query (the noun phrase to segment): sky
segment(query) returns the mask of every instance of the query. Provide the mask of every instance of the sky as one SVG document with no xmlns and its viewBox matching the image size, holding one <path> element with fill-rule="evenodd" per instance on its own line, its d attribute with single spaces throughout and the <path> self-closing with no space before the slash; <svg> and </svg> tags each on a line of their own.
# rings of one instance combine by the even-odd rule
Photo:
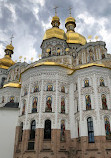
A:
<svg viewBox="0 0 111 158">
<path fill-rule="evenodd" d="M 14 38 L 13 39 L 14 53 L 12 58 L 15 62 L 15 60 L 19 61 L 19 57 L 22 56 L 22 61 L 24 61 L 25 56 L 26 58 L 26 62 L 30 63 L 33 56 L 33 61 L 34 61 L 38 60 L 40 55 L 42 52 L 40 46 L 42 42 L 44 34 L 46 30 L 52 27 L 51 24 L 51 20 L 55 13 L 54 12 L 54 7 L 57 6 L 57 15 L 59 16 L 60 20 L 61 23 L 60 28 L 66 30 L 64 24 L 65 26 L 65 20 L 69 15 L 69 8 L 72 7 L 71 14 L 76 20 L 76 27 L 75 31 L 81 34 L 86 37 L 86 38 L 89 43 L 88 36 L 92 34 L 92 41 L 96 41 L 95 37 L 98 36 L 98 40 L 101 40 L 106 42 L 106 46 L 108 50 L 108 53 L 111 53 L 111 0 L 56 0 L 0 0 L 0 58 L 4 56 L 4 50 L 7 44 L 10 44 L 10 39 L 13 33 Z"/>
</svg>

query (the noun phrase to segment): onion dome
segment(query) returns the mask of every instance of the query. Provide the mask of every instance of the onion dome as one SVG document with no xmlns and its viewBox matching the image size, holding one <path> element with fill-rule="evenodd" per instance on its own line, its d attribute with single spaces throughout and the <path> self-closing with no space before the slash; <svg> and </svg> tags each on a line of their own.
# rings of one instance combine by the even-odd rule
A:
<svg viewBox="0 0 111 158">
<path fill-rule="evenodd" d="M 65 21 L 65 26 L 67 30 L 66 35 L 67 41 L 66 39 L 67 43 L 75 44 L 73 43 L 78 44 L 85 45 L 87 42 L 85 37 L 80 34 L 75 32 L 75 30 L 74 30 L 76 26 L 75 19 L 74 18 L 70 16 L 71 17 L 68 17 Z"/>
<path fill-rule="evenodd" d="M 0 59 L 0 68 L 8 69 L 9 67 L 15 64 L 15 62 L 11 59 L 11 55 L 15 52 L 13 52 L 14 48 L 12 45 L 12 44 L 8 45 L 7 45 L 5 50 L 5 54 L 4 58 Z"/>
<path fill-rule="evenodd" d="M 43 38 L 43 40 L 49 39 L 54 37 L 59 39 L 66 40 L 66 38 L 64 30 L 60 29 L 59 30 L 60 21 L 59 17 L 55 14 L 55 15 L 52 19 L 51 25 L 52 23 L 52 28 L 47 30 L 46 30 L 45 34 Z"/>
</svg>

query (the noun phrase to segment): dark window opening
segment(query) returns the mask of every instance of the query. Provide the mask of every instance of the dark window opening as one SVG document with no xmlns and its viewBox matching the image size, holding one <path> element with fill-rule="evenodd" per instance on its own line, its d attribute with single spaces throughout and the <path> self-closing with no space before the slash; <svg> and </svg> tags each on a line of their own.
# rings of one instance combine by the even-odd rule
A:
<svg viewBox="0 0 111 158">
<path fill-rule="evenodd" d="M 34 119 L 31 123 L 30 138 L 30 140 L 34 140 L 35 139 L 35 135 L 36 123 Z"/>
<path fill-rule="evenodd" d="M 46 120 L 45 122 L 44 135 L 44 139 L 51 139 L 51 121 L 50 120 Z"/>
<path fill-rule="evenodd" d="M 34 150 L 34 146 L 35 142 L 28 142 L 28 150 Z"/>
<path fill-rule="evenodd" d="M 19 141 L 21 142 L 22 141 L 23 131 L 23 122 L 22 122 L 20 127 L 19 136 Z"/>
<path fill-rule="evenodd" d="M 89 143 L 94 143 L 94 134 L 93 125 L 93 121 L 91 117 L 90 116 L 87 120 L 88 130 L 88 139 Z"/>
</svg>

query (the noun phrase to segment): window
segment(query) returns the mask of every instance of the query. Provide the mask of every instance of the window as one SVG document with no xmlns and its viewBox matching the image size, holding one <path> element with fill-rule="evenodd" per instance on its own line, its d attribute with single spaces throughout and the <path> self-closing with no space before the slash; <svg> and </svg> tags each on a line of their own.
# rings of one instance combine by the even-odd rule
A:
<svg viewBox="0 0 111 158">
<path fill-rule="evenodd" d="M 2 103 L 4 103 L 4 96 L 2 96 Z"/>
<path fill-rule="evenodd" d="M 34 119 L 31 123 L 30 138 L 30 140 L 36 139 L 35 138 L 35 133 L 36 125 L 36 121 Z"/>
<path fill-rule="evenodd" d="M 46 120 L 45 122 L 44 135 L 44 139 L 51 139 L 51 121 L 50 120 Z"/>
<path fill-rule="evenodd" d="M 105 57 L 105 54 L 103 52 L 102 54 L 102 59 L 106 58 Z"/>
<path fill-rule="evenodd" d="M 61 141 L 65 141 L 65 121 L 63 120 L 61 120 L 61 128 L 60 139 Z"/>
<path fill-rule="evenodd" d="M 85 80 L 84 83 L 84 87 L 89 87 L 89 80 Z"/>
<path fill-rule="evenodd" d="M 101 95 L 102 104 L 102 108 L 105 110 L 109 109 L 107 108 L 107 104 L 106 95 L 104 94 Z"/>
<path fill-rule="evenodd" d="M 102 79 L 100 79 L 100 86 L 103 86 L 104 88 L 105 84 L 103 79 Z"/>
<path fill-rule="evenodd" d="M 19 138 L 20 143 L 22 141 L 23 131 L 23 121 L 20 126 L 19 137 Z"/>
<path fill-rule="evenodd" d="M 57 48 L 57 54 L 59 57 L 61 50 L 60 48 Z"/>
<path fill-rule="evenodd" d="M 91 117 L 90 116 L 87 120 L 88 132 L 88 139 L 89 143 L 94 143 L 94 136 L 93 125 L 93 121 Z"/>
<path fill-rule="evenodd" d="M 37 106 L 38 98 L 36 96 L 33 100 L 32 111 L 32 113 L 36 113 L 37 111 Z"/>
<path fill-rule="evenodd" d="M 106 135 L 106 139 L 111 139 L 111 135 L 110 126 L 109 118 L 107 117 L 105 117 L 104 121 L 105 119 L 105 127 Z"/>
<path fill-rule="evenodd" d="M 46 98 L 46 106 L 45 111 L 48 112 L 52 112 L 52 97 L 50 96 Z"/>
<path fill-rule="evenodd" d="M 86 110 L 91 110 L 91 100 L 90 95 L 86 95 L 85 100 L 86 98 Z"/>
<path fill-rule="evenodd" d="M 1 84 L 0 88 L 1 86 L 2 88 L 6 79 L 5 77 L 2 77 Z"/>
<path fill-rule="evenodd" d="M 63 96 L 61 99 L 61 113 L 65 114 L 65 98 Z"/>
<path fill-rule="evenodd" d="M 24 96 L 28 94 L 27 91 L 27 89 L 25 89 L 24 92 Z"/>
<path fill-rule="evenodd" d="M 10 102 L 13 103 L 14 103 L 14 96 L 10 97 Z"/>
<path fill-rule="evenodd" d="M 22 115 L 26 114 L 25 113 L 26 104 L 26 100 L 23 101 L 23 102 Z"/>
</svg>

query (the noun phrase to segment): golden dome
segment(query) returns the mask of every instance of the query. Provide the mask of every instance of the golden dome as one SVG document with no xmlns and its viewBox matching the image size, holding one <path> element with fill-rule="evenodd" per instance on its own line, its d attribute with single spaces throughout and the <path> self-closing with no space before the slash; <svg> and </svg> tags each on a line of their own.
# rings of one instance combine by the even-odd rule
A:
<svg viewBox="0 0 111 158">
<path fill-rule="evenodd" d="M 52 21 L 56 21 L 54 20 L 59 21 L 60 20 L 58 16 L 55 15 L 52 19 Z"/>
<path fill-rule="evenodd" d="M 15 63 L 11 58 L 9 55 L 5 55 L 5 57 L 1 59 L 0 60 L 0 68 L 6 68 L 7 69 L 11 66 L 15 64 Z"/>
<path fill-rule="evenodd" d="M 69 30 L 66 34 L 67 39 L 66 42 L 69 43 L 74 43 L 78 44 L 85 45 L 87 42 L 85 38 L 85 37 L 80 34 L 70 30 L 70 32 Z"/>
<path fill-rule="evenodd" d="M 75 19 L 74 18 L 70 16 L 71 17 L 66 18 L 65 23 L 65 24 L 69 22 L 74 22 L 75 24 Z"/>
<path fill-rule="evenodd" d="M 13 48 L 12 44 L 9 45 L 8 46 L 7 44 L 6 49 L 13 51 L 14 50 L 14 46 Z"/>
<path fill-rule="evenodd" d="M 54 37 L 57 38 L 64 40 L 66 40 L 66 36 L 64 30 L 60 29 L 56 27 L 53 27 L 53 28 L 46 30 L 45 35 L 44 34 L 43 40 L 49 39 Z"/>
<path fill-rule="evenodd" d="M 67 30 L 66 35 L 66 42 L 68 43 L 70 43 L 75 44 L 73 43 L 78 44 L 85 45 L 87 43 L 85 37 L 81 35 L 80 34 L 75 32 L 76 22 L 75 24 L 75 19 L 71 16 L 67 18 L 66 18 L 65 22 L 65 26 Z"/>
</svg>

